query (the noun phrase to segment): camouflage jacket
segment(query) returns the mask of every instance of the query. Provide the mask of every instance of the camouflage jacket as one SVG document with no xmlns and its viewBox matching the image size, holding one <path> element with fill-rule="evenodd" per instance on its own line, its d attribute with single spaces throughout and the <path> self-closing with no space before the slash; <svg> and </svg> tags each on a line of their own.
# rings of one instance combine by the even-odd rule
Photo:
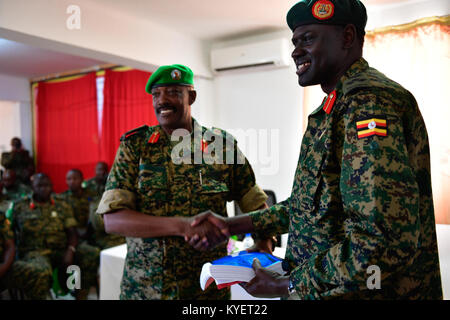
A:
<svg viewBox="0 0 450 320">
<path fill-rule="evenodd" d="M 22 198 L 26 198 L 28 196 L 32 193 L 32 189 L 26 185 L 21 183 L 18 180 L 13 186 L 13 187 L 8 190 L 4 186 L 2 192 L 4 198 L 7 200 L 17 200 Z"/>
<path fill-rule="evenodd" d="M 30 156 L 28 150 L 22 149 L 15 152 L 3 152 L 1 155 L 1 164 L 4 168 L 9 169 L 13 169 L 17 175 L 17 179 L 22 182 L 27 183 L 28 171 L 34 167 L 33 159 Z"/>
<path fill-rule="evenodd" d="M 12 228 L 15 234 L 18 253 L 20 258 L 30 251 L 39 251 L 43 254 L 49 254 L 53 251 L 61 250 L 67 248 L 67 240 L 66 229 L 77 226 L 77 222 L 74 218 L 72 209 L 66 202 L 56 199 L 43 204 L 34 201 L 30 198 L 19 200 L 13 204 L 12 213 Z"/>
<path fill-rule="evenodd" d="M 318 109 L 311 113 L 302 142 L 300 155 L 290 198 L 268 209 L 251 214 L 254 226 L 261 232 L 272 233 L 290 232 L 285 260 L 291 269 L 290 278 L 295 287 L 298 299 L 442 299 L 442 295 L 431 185 L 429 144 L 425 125 L 414 97 L 405 89 L 368 65 L 363 58 L 351 66 L 337 84 L 336 91 L 330 94 Z M 380 288 L 370 290 L 368 283 L 373 280 L 370 266 L 378 266 L 380 273 Z"/>
<path fill-rule="evenodd" d="M 102 249 L 113 247 L 125 243 L 125 237 L 119 235 L 113 234 L 107 234 L 104 227 L 103 216 L 95 213 L 97 209 L 101 198 L 97 198 L 89 203 L 89 223 L 91 224 L 93 231 L 90 236 L 89 243 Z"/>
<path fill-rule="evenodd" d="M 4 213 L 5 212 L 0 211 L 0 263 L 3 262 L 3 257 L 5 246 L 6 241 L 13 239 L 14 239 L 14 235 L 10 226 L 10 222 L 6 217 Z"/>
<path fill-rule="evenodd" d="M 231 138 L 226 139 L 226 132 L 219 130 L 210 130 L 201 126 L 193 119 L 193 132 L 189 137 L 196 136 L 192 141 L 192 150 L 182 154 L 190 158 L 213 153 L 212 143 L 207 146 L 202 142 L 201 137 L 208 133 L 214 133 L 223 142 L 223 148 L 215 150 L 216 155 L 226 151 L 230 143 L 235 164 L 208 164 L 203 161 L 199 164 L 192 163 L 175 164 L 172 158 L 172 152 L 175 147 L 170 138 L 159 125 L 151 127 L 144 126 L 124 135 L 108 178 L 105 191 L 97 212 L 101 214 L 124 208 L 136 210 L 150 215 L 161 216 L 183 216 L 190 217 L 207 210 L 211 210 L 226 217 L 226 201 L 238 200 L 240 206 L 244 212 L 255 210 L 265 203 L 267 196 L 255 183 L 253 170 L 245 157 L 241 159 L 243 164 L 238 164 L 237 142 Z M 127 238 L 128 252 L 125 263 L 121 299 L 188 299 L 219 298 L 225 290 L 213 292 L 202 292 L 199 285 L 199 278 L 202 266 L 206 262 L 219 258 L 227 253 L 225 246 L 206 252 L 196 251 L 186 243 L 182 237 L 162 237 L 158 238 Z"/>
<path fill-rule="evenodd" d="M 98 183 L 95 178 L 95 177 L 84 181 L 83 182 L 83 187 L 91 192 L 91 194 L 95 195 L 95 196 L 100 198 L 105 190 L 105 185 Z"/>
<path fill-rule="evenodd" d="M 59 199 L 64 201 L 71 206 L 73 210 L 73 214 L 75 218 L 78 223 L 77 228 L 86 228 L 88 223 L 89 215 L 89 206 L 90 202 L 94 200 L 96 194 L 86 189 L 82 189 L 82 192 L 80 196 L 75 195 L 71 190 L 67 190 L 55 196 L 56 199 Z"/>
</svg>

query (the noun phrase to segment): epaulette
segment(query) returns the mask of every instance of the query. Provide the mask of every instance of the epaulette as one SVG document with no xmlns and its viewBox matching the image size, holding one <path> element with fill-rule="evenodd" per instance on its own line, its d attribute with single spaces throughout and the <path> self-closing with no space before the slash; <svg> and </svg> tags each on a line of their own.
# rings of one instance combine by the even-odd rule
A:
<svg viewBox="0 0 450 320">
<path fill-rule="evenodd" d="M 143 126 L 136 128 L 127 132 L 121 136 L 120 141 L 124 141 L 128 139 L 130 137 L 139 133 L 142 133 L 147 131 L 148 127 L 147 125 L 143 125 Z"/>
<path fill-rule="evenodd" d="M 232 135 L 228 132 L 222 129 L 216 127 L 212 127 L 211 130 L 214 134 L 220 135 L 229 141 L 232 141 L 234 143 L 236 140 L 233 135 Z"/>
</svg>

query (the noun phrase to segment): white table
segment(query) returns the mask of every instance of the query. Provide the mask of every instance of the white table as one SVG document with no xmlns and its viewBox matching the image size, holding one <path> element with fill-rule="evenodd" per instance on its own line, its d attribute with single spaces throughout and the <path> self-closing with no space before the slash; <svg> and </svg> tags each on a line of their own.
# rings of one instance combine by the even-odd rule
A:
<svg viewBox="0 0 450 320">
<path fill-rule="evenodd" d="M 450 225 L 446 225 L 438 224 L 436 227 L 438 246 L 440 265 L 441 277 L 443 292 L 444 300 L 450 300 Z"/>
<path fill-rule="evenodd" d="M 122 275 L 126 253 L 126 244 L 101 251 L 100 258 L 100 300 L 115 300 L 119 299 L 120 289 L 120 283 Z M 440 265 L 443 292 L 445 300 L 450 300 L 450 225 L 437 225 L 436 230 L 437 234 Z M 237 300 L 256 300 L 258 299 L 249 295 L 238 285 L 231 286 L 231 298 Z M 273 254 L 284 259 L 285 248 L 281 248 L 277 247 Z"/>
</svg>

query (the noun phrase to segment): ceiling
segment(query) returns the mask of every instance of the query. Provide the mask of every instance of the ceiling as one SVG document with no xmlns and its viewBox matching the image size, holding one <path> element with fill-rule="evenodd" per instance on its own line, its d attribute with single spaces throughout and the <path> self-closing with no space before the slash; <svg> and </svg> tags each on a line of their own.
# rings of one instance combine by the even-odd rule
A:
<svg viewBox="0 0 450 320">
<path fill-rule="evenodd" d="M 149 19 L 170 29 L 181 31 L 189 36 L 207 41 L 224 40 L 239 36 L 278 30 L 285 28 L 285 15 L 289 8 L 299 0 L 229 0 L 225 1 L 211 0 L 127 0 L 85 0 L 98 6 L 106 8 L 137 19 Z M 104 61 L 94 60 L 47 50 L 0 38 L 0 74 L 6 74 L 20 77 L 33 78 L 56 73 L 73 70 L 78 70 L 108 63 Z M 366 6 L 387 5 L 394 3 L 415 0 L 362 0 Z"/>
<path fill-rule="evenodd" d="M 285 17 L 287 12 L 298 0 L 229 0 L 225 1 L 213 0 L 135 0 L 128 1 L 119 0 L 89 0 L 125 15 L 140 19 L 148 19 L 165 26 L 188 34 L 196 38 L 207 40 L 221 40 L 243 34 L 259 31 L 278 30 L 286 27 Z M 361 0 L 366 6 L 383 5 L 390 5 L 394 3 L 406 2 L 412 0 Z"/>
</svg>

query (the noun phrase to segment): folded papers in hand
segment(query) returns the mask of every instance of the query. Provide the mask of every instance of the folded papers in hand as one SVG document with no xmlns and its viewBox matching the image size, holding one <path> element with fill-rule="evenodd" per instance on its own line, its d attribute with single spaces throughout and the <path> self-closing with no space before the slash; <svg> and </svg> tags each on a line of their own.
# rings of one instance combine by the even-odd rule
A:
<svg viewBox="0 0 450 320">
<path fill-rule="evenodd" d="M 219 290 L 237 283 L 244 282 L 248 282 L 255 277 L 255 273 L 252 267 L 253 260 L 256 258 L 260 261 L 262 267 L 263 267 L 276 272 L 282 275 L 285 273 L 282 268 L 282 259 L 279 258 L 267 253 L 255 252 L 250 253 L 244 250 L 234 255 L 224 257 L 211 262 L 206 263 L 203 265 L 200 277 L 200 286 L 204 291 L 214 280 Z"/>
</svg>

